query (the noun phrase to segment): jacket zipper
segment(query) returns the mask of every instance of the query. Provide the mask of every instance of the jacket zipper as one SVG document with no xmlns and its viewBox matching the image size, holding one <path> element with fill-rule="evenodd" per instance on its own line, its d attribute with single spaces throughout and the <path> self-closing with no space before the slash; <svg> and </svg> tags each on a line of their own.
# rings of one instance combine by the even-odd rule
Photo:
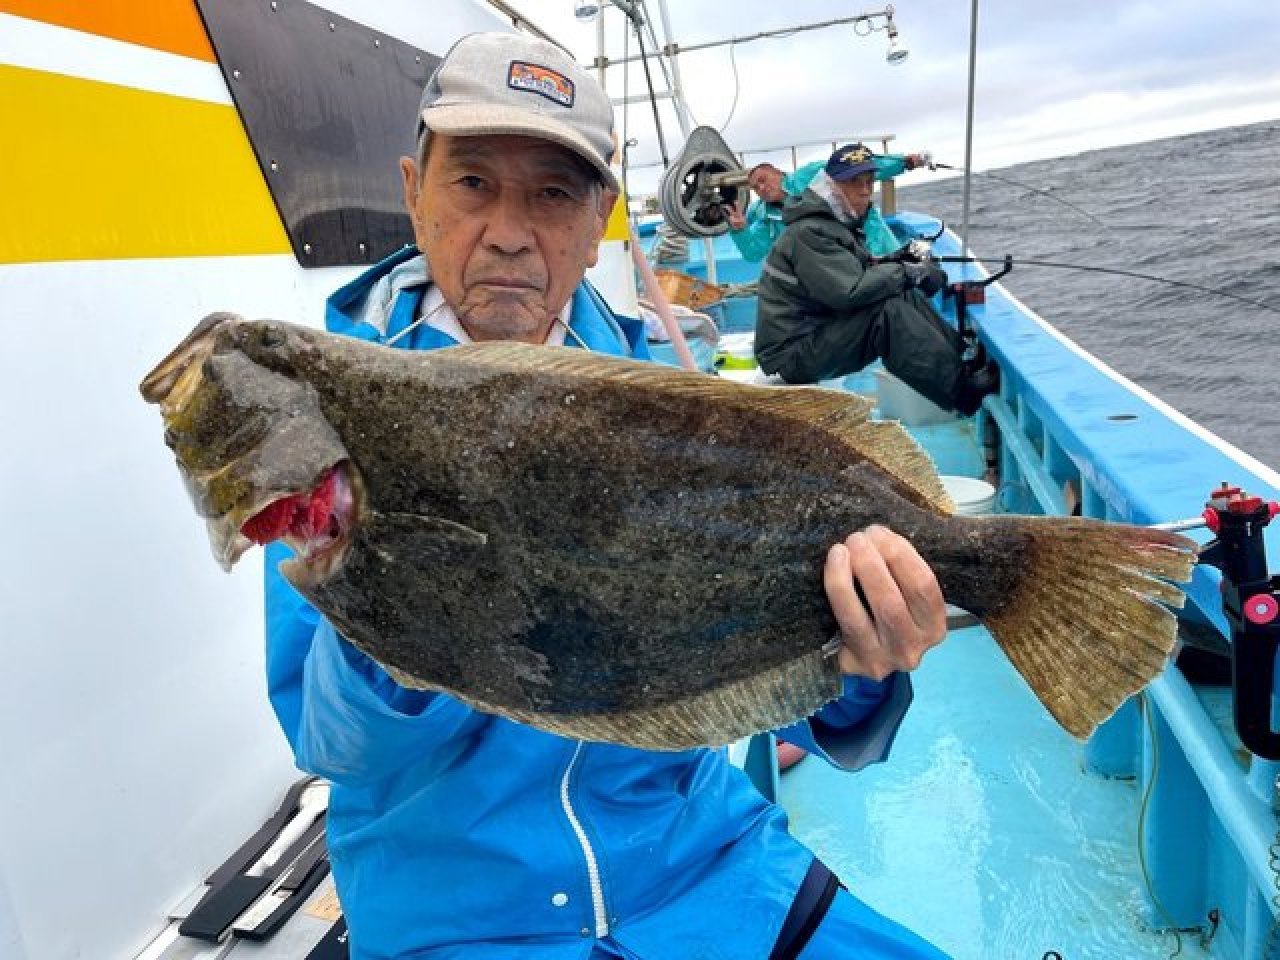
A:
<svg viewBox="0 0 1280 960">
<path fill-rule="evenodd" d="M 584 855 L 587 867 L 592 900 L 595 928 L 595 935 L 599 940 L 609 935 L 609 928 L 603 893 L 598 861 L 587 835 L 571 804 L 569 793 L 571 776 L 584 744 L 579 740 L 560 783 L 560 799 L 562 808 L 579 842 Z"/>
</svg>

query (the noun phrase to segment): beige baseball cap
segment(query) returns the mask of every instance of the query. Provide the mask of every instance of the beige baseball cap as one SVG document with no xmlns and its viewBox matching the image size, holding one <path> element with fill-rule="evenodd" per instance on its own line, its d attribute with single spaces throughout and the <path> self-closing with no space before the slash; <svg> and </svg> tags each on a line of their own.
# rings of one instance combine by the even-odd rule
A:
<svg viewBox="0 0 1280 960">
<path fill-rule="evenodd" d="M 573 151 L 589 162 L 610 189 L 620 189 L 609 163 L 614 149 L 612 105 L 601 86 L 562 49 L 547 41 L 511 32 L 474 33 L 459 40 L 447 53 L 425 87 L 420 106 L 418 135 L 425 129 L 446 135 L 463 136 L 510 134 L 546 139 Z"/>
</svg>

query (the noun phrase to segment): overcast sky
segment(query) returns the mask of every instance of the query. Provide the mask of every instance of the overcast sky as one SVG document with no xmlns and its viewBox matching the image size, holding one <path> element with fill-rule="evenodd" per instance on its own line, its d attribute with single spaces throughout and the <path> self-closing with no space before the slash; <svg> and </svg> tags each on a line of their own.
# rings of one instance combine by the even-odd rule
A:
<svg viewBox="0 0 1280 960">
<path fill-rule="evenodd" d="M 1280 0 L 1159 0 L 984 0 L 980 3 L 973 167 L 977 169 L 1280 117 Z M 679 68 L 696 122 L 721 128 L 738 100 L 724 135 L 735 150 L 861 134 L 896 133 L 899 152 L 930 149 L 937 159 L 958 166 L 963 163 L 969 0 L 898 0 L 895 19 L 909 58 L 898 66 L 885 63 L 886 33 L 858 37 L 850 25 L 733 45 L 738 84 L 728 46 L 680 55 Z M 846 16 L 882 8 L 839 0 L 668 0 L 673 36 L 683 46 Z M 596 54 L 596 28 L 573 19 L 574 0 L 516 0 L 515 5 L 588 62 Z M 648 103 L 628 108 L 628 132 L 641 141 L 632 153 L 632 164 L 660 159 Z M 625 18 L 612 9 L 605 16 L 609 57 L 620 57 Z M 683 139 L 669 107 L 661 114 L 671 153 Z M 628 82 L 632 96 L 645 90 L 643 71 L 633 63 Z M 610 70 L 610 93 L 621 95 L 623 70 Z M 657 0 L 647 0 L 660 39 L 662 32 Z M 633 193 L 647 177 L 637 169 Z M 655 65 L 655 85 L 664 85 Z"/>
</svg>

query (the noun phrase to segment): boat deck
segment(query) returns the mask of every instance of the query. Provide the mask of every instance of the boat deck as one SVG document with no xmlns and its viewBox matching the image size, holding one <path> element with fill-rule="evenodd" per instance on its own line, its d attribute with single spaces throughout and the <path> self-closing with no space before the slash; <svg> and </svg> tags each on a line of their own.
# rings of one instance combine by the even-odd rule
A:
<svg viewBox="0 0 1280 960">
<path fill-rule="evenodd" d="M 914 675 L 916 695 L 888 762 L 851 775 L 811 758 L 781 775 L 778 796 L 797 836 L 813 848 L 859 897 L 920 933 L 960 960 L 1077 960 L 1141 960 L 1171 957 L 1180 943 L 1153 909 L 1137 851 L 1143 786 L 1137 778 L 1111 779 L 1085 769 L 1085 748 L 1056 724 L 981 625 L 955 629 Z M 980 476 L 983 467 L 971 419 L 909 428 L 944 474 Z M 866 370 L 831 385 L 870 395 L 875 393 L 874 370 Z M 1212 957 L 1194 933 L 1181 936 L 1180 960 Z"/>
<path fill-rule="evenodd" d="M 793 832 L 819 854 L 860 898 L 930 939 L 958 960 L 1036 960 L 1056 954 L 1064 960 L 1141 960 L 1170 957 L 1178 945 L 1151 913 L 1138 854 L 1140 786 L 1134 779 L 1109 779 L 1083 770 L 1082 749 L 1046 713 L 983 627 L 956 629 L 914 675 L 916 699 L 904 722 L 889 761 L 851 776 L 810 757 L 780 776 L 779 799 L 791 818 Z M 1180 960 L 1210 958 L 1194 934 L 1182 936 Z"/>
</svg>

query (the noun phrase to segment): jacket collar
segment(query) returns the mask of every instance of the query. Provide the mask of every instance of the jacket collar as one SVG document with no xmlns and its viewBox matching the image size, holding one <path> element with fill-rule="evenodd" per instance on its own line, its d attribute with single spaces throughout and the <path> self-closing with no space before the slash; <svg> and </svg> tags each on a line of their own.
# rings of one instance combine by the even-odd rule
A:
<svg viewBox="0 0 1280 960">
<path fill-rule="evenodd" d="M 457 341 L 443 332 L 422 323 L 405 334 L 417 317 L 420 304 L 430 279 L 429 265 L 415 247 L 407 246 L 369 269 L 334 293 L 327 302 L 326 327 L 329 331 L 379 342 L 391 340 L 398 346 L 415 349 L 428 349 L 456 345 Z M 574 290 L 570 321 L 572 330 L 566 337 L 565 346 L 580 347 L 607 354 L 626 356 L 632 354 L 634 337 L 628 336 L 605 302 L 589 283 L 584 281 Z"/>
</svg>

